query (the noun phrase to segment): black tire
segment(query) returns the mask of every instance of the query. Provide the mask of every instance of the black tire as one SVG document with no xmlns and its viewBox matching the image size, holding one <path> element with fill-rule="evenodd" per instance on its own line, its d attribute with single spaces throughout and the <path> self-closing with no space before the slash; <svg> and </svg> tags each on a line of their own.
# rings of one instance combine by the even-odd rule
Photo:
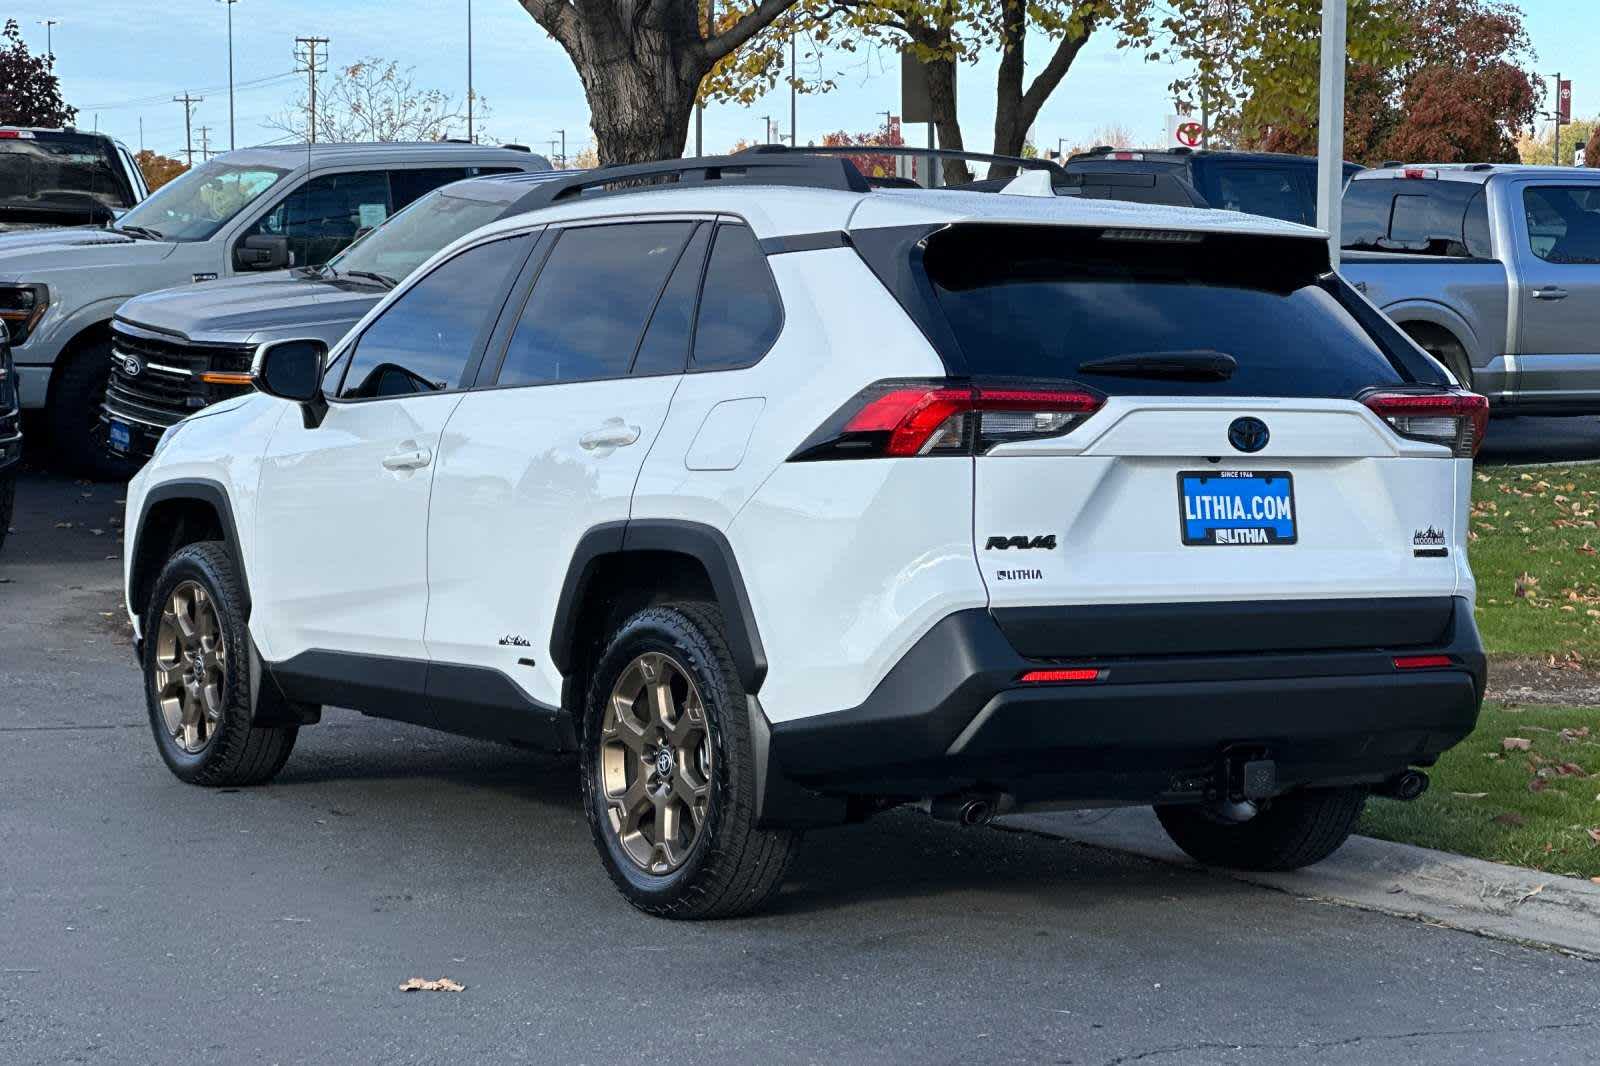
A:
<svg viewBox="0 0 1600 1066">
<path fill-rule="evenodd" d="M 1323 860 L 1340 847 L 1351 834 L 1361 814 L 1367 793 L 1363 787 L 1303 790 L 1269 800 L 1254 818 L 1239 824 L 1222 821 L 1201 806 L 1168 806 L 1155 808 L 1159 819 L 1172 841 L 1202 864 L 1256 871 L 1284 871 L 1298 869 Z"/>
<path fill-rule="evenodd" d="M 0 549 L 3 549 L 13 517 L 15 496 L 16 475 L 14 470 L 0 474 Z"/>
<path fill-rule="evenodd" d="M 655 916 L 679 919 L 715 919 L 751 913 L 765 904 L 778 887 L 797 848 L 800 834 L 787 830 L 755 827 L 755 762 L 746 701 L 728 646 L 722 617 L 714 605 L 680 601 L 639 610 L 616 627 L 591 678 L 580 745 L 582 786 L 588 820 L 603 863 L 615 886 L 635 908 Z M 704 708 L 712 754 L 709 801 L 702 825 L 682 864 L 668 873 L 651 873 L 629 857 L 612 825 L 599 765 L 603 719 L 614 687 L 635 658 L 648 653 L 664 654 L 696 684 Z"/>
<path fill-rule="evenodd" d="M 258 727 L 252 724 L 249 639 L 243 608 L 244 598 L 236 564 L 229 550 L 219 542 L 198 542 L 182 548 L 171 557 L 157 579 L 142 622 L 144 686 L 151 727 L 162 756 L 172 773 L 183 781 L 202 786 L 251 786 L 265 783 L 279 772 L 292 750 L 299 730 L 293 726 Z M 211 724 L 209 740 L 197 754 L 185 750 L 168 730 L 157 693 L 158 632 L 164 610 L 175 588 L 189 581 L 202 586 L 212 602 L 226 652 L 218 720 Z"/>
<path fill-rule="evenodd" d="M 103 427 L 100 419 L 111 373 L 111 346 L 109 340 L 97 340 L 78 346 L 64 356 L 54 369 L 46 418 L 51 454 L 55 464 L 75 475 L 106 481 L 126 481 L 138 468 L 138 463 L 111 455 L 103 438 Z"/>
</svg>

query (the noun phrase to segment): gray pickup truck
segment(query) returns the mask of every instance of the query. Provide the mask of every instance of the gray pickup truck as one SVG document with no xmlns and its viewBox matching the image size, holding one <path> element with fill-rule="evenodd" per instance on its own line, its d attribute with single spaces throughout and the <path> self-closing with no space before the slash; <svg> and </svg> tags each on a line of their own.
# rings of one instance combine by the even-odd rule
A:
<svg viewBox="0 0 1600 1066">
<path fill-rule="evenodd" d="M 1600 170 L 1491 164 L 1394 166 L 1358 172 L 1348 183 L 1343 201 L 1341 273 L 1464 383 L 1489 397 L 1497 412 L 1537 414 L 1600 414 Z"/>
</svg>

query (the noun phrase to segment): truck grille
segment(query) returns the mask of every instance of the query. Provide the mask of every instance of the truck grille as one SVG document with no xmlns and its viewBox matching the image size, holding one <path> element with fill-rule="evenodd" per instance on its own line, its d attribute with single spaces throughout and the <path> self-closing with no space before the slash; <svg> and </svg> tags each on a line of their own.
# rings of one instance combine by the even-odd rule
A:
<svg viewBox="0 0 1600 1066">
<path fill-rule="evenodd" d="M 179 341 L 117 322 L 113 325 L 111 373 L 104 408 L 106 415 L 141 426 L 164 429 L 199 409 L 250 390 L 248 385 L 216 384 L 203 381 L 199 375 L 208 371 L 248 372 L 254 349 L 248 345 L 202 345 Z"/>
</svg>

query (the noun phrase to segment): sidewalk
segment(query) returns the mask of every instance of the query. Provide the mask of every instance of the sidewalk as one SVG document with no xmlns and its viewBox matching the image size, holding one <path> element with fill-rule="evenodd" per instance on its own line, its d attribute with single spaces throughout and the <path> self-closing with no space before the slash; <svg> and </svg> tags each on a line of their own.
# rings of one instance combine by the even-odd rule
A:
<svg viewBox="0 0 1600 1066">
<path fill-rule="evenodd" d="M 1304 897 L 1326 899 L 1365 909 L 1414 918 L 1517 942 L 1547 945 L 1589 958 L 1600 958 L 1600 884 L 1364 837 L 1353 837 L 1337 853 L 1317 865 L 1291 873 L 1220 872 L 1239 880 Z M 1149 807 L 1009 816 L 995 823 L 1003 828 L 1032 832 L 1183 865 L 1196 865 L 1168 839 Z"/>
</svg>

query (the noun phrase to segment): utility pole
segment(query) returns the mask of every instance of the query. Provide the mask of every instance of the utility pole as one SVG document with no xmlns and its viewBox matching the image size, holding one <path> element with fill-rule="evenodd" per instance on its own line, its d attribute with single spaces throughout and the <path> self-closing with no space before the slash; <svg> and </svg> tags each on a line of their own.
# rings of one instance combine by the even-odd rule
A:
<svg viewBox="0 0 1600 1066">
<path fill-rule="evenodd" d="M 773 121 L 771 116 L 763 116 L 766 130 L 763 143 L 768 144 L 773 143 Z"/>
<path fill-rule="evenodd" d="M 326 70 L 325 66 L 319 69 L 318 47 L 324 47 L 320 62 L 325 63 L 327 56 L 325 46 L 330 42 L 326 37 L 309 36 L 295 38 L 296 45 L 305 49 L 302 53 L 297 46 L 296 61 L 305 65 L 300 69 L 308 74 L 309 82 L 308 113 L 309 118 L 308 143 L 316 144 L 316 78 L 318 73 Z"/>
<path fill-rule="evenodd" d="M 1343 166 L 1346 56 L 1347 52 L 1347 0 L 1323 0 L 1320 69 L 1318 140 L 1317 218 L 1319 227 L 1329 234 L 1330 264 L 1336 271 L 1340 265 L 1342 202 L 1344 181 Z"/>
<path fill-rule="evenodd" d="M 211 157 L 211 152 L 209 148 L 209 127 L 203 126 L 197 130 L 200 136 L 202 161 L 208 161 Z"/>
<path fill-rule="evenodd" d="M 695 141 L 695 156 L 704 156 L 703 133 L 703 124 L 704 106 L 703 102 L 698 102 L 696 110 Z M 707 21 L 705 39 L 710 40 L 715 34 L 716 27 L 715 0 L 707 0 Z"/>
<path fill-rule="evenodd" d="M 185 111 L 186 146 L 185 151 L 187 164 L 191 169 L 193 165 L 192 125 L 193 106 L 205 100 L 201 97 L 194 97 L 186 91 L 182 96 L 174 97 L 172 102 L 178 102 L 184 105 Z"/>
<path fill-rule="evenodd" d="M 52 30 L 54 25 L 60 24 L 59 19 L 49 18 L 37 20 L 38 24 L 42 25 L 46 28 L 47 36 L 47 54 L 53 63 L 54 59 Z"/>
<path fill-rule="evenodd" d="M 567 156 L 566 141 L 566 131 L 563 129 L 559 129 L 553 132 L 559 137 L 560 151 L 558 158 L 560 163 L 560 169 L 566 169 Z"/>
<path fill-rule="evenodd" d="M 239 0 L 217 0 L 225 5 L 227 13 L 229 111 L 229 142 L 230 150 L 236 149 L 235 132 L 234 77 L 233 41 L 233 24 L 232 7 Z"/>
<path fill-rule="evenodd" d="M 469 143 L 476 143 L 474 128 L 473 48 L 473 23 L 472 0 L 467 0 L 466 8 L 467 28 L 467 139 Z"/>
</svg>

